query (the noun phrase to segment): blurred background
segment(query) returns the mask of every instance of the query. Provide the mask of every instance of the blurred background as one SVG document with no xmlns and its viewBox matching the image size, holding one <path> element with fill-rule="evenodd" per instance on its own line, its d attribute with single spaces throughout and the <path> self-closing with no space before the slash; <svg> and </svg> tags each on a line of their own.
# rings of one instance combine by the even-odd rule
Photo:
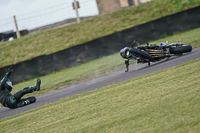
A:
<svg viewBox="0 0 200 133">
<path fill-rule="evenodd" d="M 0 41 L 5 41 L 12 40 L 17 37 L 16 32 L 16 24 L 21 36 L 33 33 L 37 33 L 37 32 L 56 27 L 77 22 L 77 17 L 79 17 L 80 21 L 90 18 L 94 16 L 101 15 L 113 12 L 117 10 L 131 6 L 136 6 L 143 3 L 150 1 L 151 0 L 108 0 L 110 1 L 104 0 L 56 0 L 58 1 L 52 0 L 48 0 L 48 2 L 45 0 L 34 0 L 30 1 L 24 0 L 1 0 L 0 3 Z M 75 6 L 74 3 L 78 3 Z M 76 10 L 74 10 L 77 9 L 77 13 Z M 15 15 L 15 20 L 14 18 Z"/>
</svg>

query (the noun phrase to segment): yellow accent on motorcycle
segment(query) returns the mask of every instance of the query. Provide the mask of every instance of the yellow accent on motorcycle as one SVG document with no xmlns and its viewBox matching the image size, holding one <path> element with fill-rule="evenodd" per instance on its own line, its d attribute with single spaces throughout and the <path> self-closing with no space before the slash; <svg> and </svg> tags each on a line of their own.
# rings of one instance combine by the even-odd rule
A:
<svg viewBox="0 0 200 133">
<path fill-rule="evenodd" d="M 129 56 L 129 51 L 127 51 L 126 55 Z"/>
</svg>

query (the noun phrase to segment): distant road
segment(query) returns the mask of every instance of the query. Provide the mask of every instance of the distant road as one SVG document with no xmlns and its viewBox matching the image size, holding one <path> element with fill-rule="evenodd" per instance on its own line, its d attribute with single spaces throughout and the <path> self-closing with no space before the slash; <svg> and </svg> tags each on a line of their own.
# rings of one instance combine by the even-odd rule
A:
<svg viewBox="0 0 200 133">
<path fill-rule="evenodd" d="M 72 96 L 77 94 L 81 94 L 90 91 L 97 89 L 95 88 L 100 88 L 111 84 L 120 82 L 127 80 L 133 79 L 134 78 L 152 73 L 156 71 L 158 71 L 172 67 L 181 64 L 200 58 L 200 48 L 198 48 L 193 50 L 191 53 L 184 54 L 183 56 L 179 56 L 171 58 L 171 59 L 155 63 L 152 63 L 151 67 L 146 64 L 143 64 L 133 68 L 130 68 L 130 72 L 126 73 L 124 71 L 120 71 L 116 73 L 112 74 L 99 78 L 89 81 L 79 84 L 75 85 L 59 90 L 49 93 L 42 95 L 37 97 L 37 102 L 33 104 L 23 107 L 15 109 L 10 109 L 3 107 L 0 108 L 0 119 L 18 114 L 47 104 L 52 103 L 64 98 Z"/>
</svg>

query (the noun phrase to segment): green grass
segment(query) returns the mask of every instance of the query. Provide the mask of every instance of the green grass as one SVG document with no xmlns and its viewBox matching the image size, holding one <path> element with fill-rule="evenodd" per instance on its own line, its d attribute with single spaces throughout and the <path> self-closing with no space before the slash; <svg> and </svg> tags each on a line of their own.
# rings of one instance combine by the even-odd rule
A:
<svg viewBox="0 0 200 133">
<path fill-rule="evenodd" d="M 48 30 L 35 34 L 28 35 L 16 40 L 9 42 L 0 43 L 0 56 L 1 58 L 0 63 L 0 67 L 1 67 L 17 63 L 21 61 L 27 60 L 40 55 L 46 54 L 50 54 L 61 50 L 93 40 L 98 38 L 104 36 L 126 29 L 146 22 L 172 14 L 178 12 L 194 7 L 199 6 L 200 2 L 199 0 L 154 0 L 154 1 L 147 3 L 141 5 L 136 7 L 130 7 L 126 9 L 123 9 L 113 13 L 95 17 L 84 21 L 79 24 L 74 24 L 54 29 Z"/>
<path fill-rule="evenodd" d="M 104 132 L 130 133 L 134 132 L 163 133 L 172 133 L 174 132 L 179 133 L 186 132 L 197 133 L 200 129 L 200 117 L 199 112 L 200 108 L 199 104 L 200 98 L 200 59 L 193 61 L 148 75 L 105 87 L 90 92 L 60 100 L 56 103 L 51 104 L 11 117 L 0 120 L 0 128 L 1 132 L 9 133 L 12 132 L 18 133 L 35 132 L 39 133 L 50 132 L 62 133 L 67 132 L 72 133 L 99 132 L 106 133 Z"/>
</svg>

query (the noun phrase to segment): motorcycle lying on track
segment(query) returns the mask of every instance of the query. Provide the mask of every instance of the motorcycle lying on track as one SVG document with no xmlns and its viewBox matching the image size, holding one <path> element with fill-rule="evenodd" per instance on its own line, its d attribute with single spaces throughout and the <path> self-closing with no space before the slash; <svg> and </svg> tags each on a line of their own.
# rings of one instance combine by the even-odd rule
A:
<svg viewBox="0 0 200 133">
<path fill-rule="evenodd" d="M 129 60 L 132 59 L 137 60 L 137 63 L 148 63 L 149 66 L 150 64 L 150 62 L 156 62 L 164 59 L 167 58 L 167 59 L 171 57 L 172 56 L 177 55 L 181 55 L 184 53 L 191 52 L 192 50 L 192 46 L 190 45 L 185 45 L 180 42 L 176 43 L 167 44 L 163 43 L 160 43 L 160 45 L 156 45 L 155 43 L 151 43 L 149 47 L 149 43 L 147 43 L 147 46 L 137 46 L 135 49 L 134 47 L 136 44 L 135 40 L 131 45 L 131 47 L 126 47 L 120 50 L 120 54 L 122 57 L 122 58 L 126 59 L 125 62 L 126 68 L 125 72 L 128 72 L 129 70 Z"/>
</svg>

